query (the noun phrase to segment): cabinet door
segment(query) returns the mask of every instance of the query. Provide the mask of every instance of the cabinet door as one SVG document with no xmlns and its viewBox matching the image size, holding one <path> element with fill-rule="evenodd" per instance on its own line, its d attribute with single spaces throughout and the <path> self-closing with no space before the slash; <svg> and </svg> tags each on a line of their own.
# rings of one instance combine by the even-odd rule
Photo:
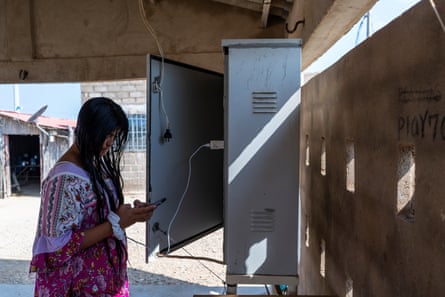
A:
<svg viewBox="0 0 445 297">
<path fill-rule="evenodd" d="M 223 206 L 223 150 L 211 150 L 203 145 L 213 140 L 223 140 L 223 104 L 224 84 L 223 75 L 167 60 L 162 64 L 160 57 L 148 56 L 147 67 L 147 130 L 149 134 L 147 150 L 147 201 L 167 198 L 166 202 L 158 207 L 147 226 L 147 243 L 149 247 L 147 258 L 157 252 L 165 252 L 174 250 L 222 226 Z M 164 138 L 167 126 L 170 122 L 171 139 Z M 162 80 L 160 77 L 162 68 Z"/>
</svg>

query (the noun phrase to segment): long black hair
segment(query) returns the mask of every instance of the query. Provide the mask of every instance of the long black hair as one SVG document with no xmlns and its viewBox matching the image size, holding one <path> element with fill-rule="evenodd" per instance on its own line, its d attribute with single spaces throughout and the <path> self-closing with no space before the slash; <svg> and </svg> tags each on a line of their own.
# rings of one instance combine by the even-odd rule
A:
<svg viewBox="0 0 445 297">
<path fill-rule="evenodd" d="M 93 189 L 97 197 L 97 210 L 100 222 L 105 222 L 107 213 L 105 205 L 109 205 L 111 211 L 117 212 L 118 205 L 122 205 L 124 201 L 123 194 L 123 180 L 121 175 L 120 166 L 124 146 L 127 140 L 128 132 L 128 119 L 125 113 L 119 105 L 109 98 L 103 97 L 95 97 L 86 101 L 82 106 L 78 115 L 77 126 L 75 132 L 76 138 L 75 142 L 79 149 L 81 162 L 84 168 L 88 173 L 92 183 Z M 104 156 L 100 156 L 104 142 L 112 133 L 116 133 L 113 145 Z M 127 253 L 123 243 L 113 237 L 116 243 L 119 258 L 118 271 L 119 269 L 122 256 Z M 105 179 L 110 178 L 116 190 L 118 200 L 118 204 L 115 202 L 114 195 L 106 184 Z M 107 246 L 109 262 L 115 267 L 112 262 L 108 245 Z"/>
</svg>

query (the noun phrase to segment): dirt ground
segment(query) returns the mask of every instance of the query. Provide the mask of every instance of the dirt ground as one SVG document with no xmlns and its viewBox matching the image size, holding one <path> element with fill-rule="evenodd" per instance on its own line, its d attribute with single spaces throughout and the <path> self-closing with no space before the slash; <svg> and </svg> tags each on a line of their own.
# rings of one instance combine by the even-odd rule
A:
<svg viewBox="0 0 445 297">
<path fill-rule="evenodd" d="M 139 285 L 166 285 L 193 284 L 209 286 L 223 286 L 225 278 L 225 267 L 222 263 L 223 257 L 222 249 L 223 239 L 223 231 L 220 229 L 172 253 L 167 257 L 161 257 L 145 264 L 145 247 L 129 239 L 128 245 L 129 251 L 129 265 L 128 270 L 130 284 Z M 0 256 L 0 284 L 32 284 L 33 280 L 28 272 L 40 201 L 38 191 L 24 187 L 21 194 L 0 200 Z M 137 224 L 127 229 L 128 237 L 139 242 L 145 242 L 145 224 Z M 131 202 L 136 197 L 126 196 L 127 201 Z"/>
</svg>

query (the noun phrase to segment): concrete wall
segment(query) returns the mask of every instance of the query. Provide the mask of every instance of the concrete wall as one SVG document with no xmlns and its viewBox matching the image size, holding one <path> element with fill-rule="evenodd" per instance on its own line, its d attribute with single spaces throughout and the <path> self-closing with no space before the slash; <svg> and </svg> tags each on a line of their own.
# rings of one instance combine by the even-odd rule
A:
<svg viewBox="0 0 445 297">
<path fill-rule="evenodd" d="M 445 54 L 445 36 L 428 1 L 423 1 L 378 33 L 329 69 L 311 80 L 302 88 L 301 147 L 302 244 L 299 294 L 321 294 L 334 293 L 340 296 L 352 297 L 375 296 L 383 297 L 406 296 L 443 296 L 445 289 L 443 278 L 445 271 L 445 190 L 442 186 L 445 175 Z M 439 11 L 445 16 L 445 1 L 437 1 Z"/>
<path fill-rule="evenodd" d="M 122 81 L 109 81 L 99 82 L 81 83 L 81 96 L 83 104 L 89 98 L 102 96 L 109 97 L 122 106 L 122 107 L 127 114 L 146 114 L 146 80 L 126 80 Z M 122 174 L 124 181 L 124 192 L 145 192 L 146 170 L 146 152 L 125 152 L 122 164 Z"/>
</svg>

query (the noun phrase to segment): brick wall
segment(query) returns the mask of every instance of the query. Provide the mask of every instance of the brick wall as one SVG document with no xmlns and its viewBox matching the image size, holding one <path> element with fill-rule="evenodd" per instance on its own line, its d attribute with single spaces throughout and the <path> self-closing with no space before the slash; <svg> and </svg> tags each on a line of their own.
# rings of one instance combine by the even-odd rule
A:
<svg viewBox="0 0 445 297">
<path fill-rule="evenodd" d="M 146 114 L 146 80 L 126 80 L 122 81 L 112 81 L 81 83 L 82 103 L 92 97 L 109 97 L 122 106 L 123 110 L 128 114 Z M 146 152 L 125 152 L 122 165 L 122 173 L 124 181 L 124 190 L 126 193 L 133 192 L 145 192 L 146 172 Z"/>
</svg>

